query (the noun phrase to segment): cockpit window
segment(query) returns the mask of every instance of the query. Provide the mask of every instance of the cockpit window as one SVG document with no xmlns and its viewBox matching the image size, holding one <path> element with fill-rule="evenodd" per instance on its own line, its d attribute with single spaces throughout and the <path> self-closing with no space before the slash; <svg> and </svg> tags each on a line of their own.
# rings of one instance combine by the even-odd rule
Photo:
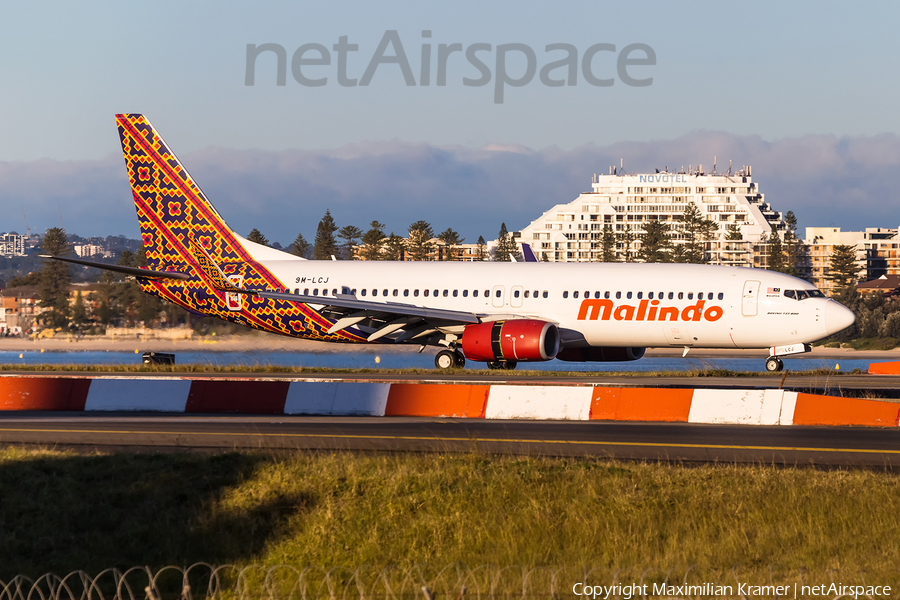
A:
<svg viewBox="0 0 900 600">
<path fill-rule="evenodd" d="M 819 290 L 815 289 L 813 290 L 785 290 L 783 296 L 800 301 L 810 298 L 821 298 L 825 295 Z"/>
</svg>

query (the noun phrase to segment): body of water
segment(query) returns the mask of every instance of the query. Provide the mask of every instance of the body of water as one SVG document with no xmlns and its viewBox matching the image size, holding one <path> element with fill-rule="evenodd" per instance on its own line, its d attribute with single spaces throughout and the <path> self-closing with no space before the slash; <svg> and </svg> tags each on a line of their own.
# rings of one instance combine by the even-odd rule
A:
<svg viewBox="0 0 900 600">
<path fill-rule="evenodd" d="M 224 366 L 275 366 L 341 368 L 379 368 L 392 369 L 413 368 L 434 369 L 434 353 L 427 351 L 421 354 L 411 353 L 387 353 L 382 355 L 347 352 L 324 353 L 258 352 L 176 352 L 176 363 Z M 614 372 L 685 371 L 701 369 L 727 369 L 735 371 L 765 371 L 765 358 L 711 358 L 650 357 L 631 362 L 609 363 L 581 363 L 554 361 L 519 364 L 520 369 L 547 371 L 605 371 Z M 142 362 L 141 354 L 121 352 L 85 351 L 74 352 L 0 351 L 0 361 L 7 365 L 31 365 L 40 364 L 63 365 L 136 365 Z M 797 371 L 825 368 L 846 372 L 856 369 L 867 370 L 871 359 L 827 359 L 806 357 L 784 359 L 785 369 Z M 484 369 L 485 363 L 467 362 L 467 369 Z"/>
</svg>

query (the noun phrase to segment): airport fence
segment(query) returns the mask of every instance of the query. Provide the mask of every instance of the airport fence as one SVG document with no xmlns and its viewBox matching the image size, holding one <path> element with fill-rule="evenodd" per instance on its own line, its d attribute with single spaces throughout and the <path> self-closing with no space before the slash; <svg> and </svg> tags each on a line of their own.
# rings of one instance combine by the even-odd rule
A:
<svg viewBox="0 0 900 600">
<path fill-rule="evenodd" d="M 734 568 L 729 570 L 677 569 L 621 569 L 578 567 L 530 567 L 484 565 L 471 567 L 459 563 L 437 569 L 423 564 L 409 567 L 321 567 L 212 565 L 200 563 L 185 567 L 107 569 L 94 576 L 80 570 L 61 576 L 49 573 L 35 579 L 20 575 L 0 583 L 0 600 L 383 600 L 492 600 L 580 598 L 623 600 L 654 598 L 678 599 L 747 598 L 880 598 L 900 596 L 900 570 L 894 569 L 878 573 L 826 571 L 816 573 L 803 570 L 784 571 L 773 568 L 751 571 Z"/>
</svg>

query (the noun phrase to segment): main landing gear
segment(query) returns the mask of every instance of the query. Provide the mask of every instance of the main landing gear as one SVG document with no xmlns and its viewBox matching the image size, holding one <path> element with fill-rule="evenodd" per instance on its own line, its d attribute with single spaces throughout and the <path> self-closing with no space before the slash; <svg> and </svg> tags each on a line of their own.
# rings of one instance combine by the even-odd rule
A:
<svg viewBox="0 0 900 600">
<path fill-rule="evenodd" d="M 766 370 L 769 372 L 779 372 L 783 370 L 784 365 L 782 360 L 774 356 L 770 356 L 766 361 Z"/>
<path fill-rule="evenodd" d="M 465 358 L 463 354 L 457 351 L 447 349 L 439 352 L 435 357 L 435 365 L 438 369 L 463 368 L 465 365 Z"/>
</svg>

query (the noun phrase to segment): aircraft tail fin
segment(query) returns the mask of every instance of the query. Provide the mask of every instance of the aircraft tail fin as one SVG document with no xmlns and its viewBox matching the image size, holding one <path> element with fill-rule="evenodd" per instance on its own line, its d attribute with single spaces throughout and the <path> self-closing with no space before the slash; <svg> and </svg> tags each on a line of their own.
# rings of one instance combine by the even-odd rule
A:
<svg viewBox="0 0 900 600">
<path fill-rule="evenodd" d="M 149 264 L 154 265 L 190 262 L 188 242 L 191 233 L 214 259 L 220 263 L 245 259 L 240 255 L 246 253 L 234 233 L 227 225 L 179 160 L 145 116 L 140 114 L 118 114 L 116 119 L 129 178 Z"/>
<path fill-rule="evenodd" d="M 287 335 L 303 332 L 306 337 L 358 339 L 355 335 L 346 332 L 326 333 L 331 323 L 306 305 L 296 302 L 258 297 L 261 292 L 287 292 L 286 287 L 264 263 L 284 259 L 285 255 L 275 250 L 243 239 L 230 228 L 147 118 L 140 114 L 118 114 L 116 120 L 149 267 L 153 272 L 190 274 L 190 279 L 142 279 L 142 289 L 193 311 L 264 330 Z"/>
</svg>

